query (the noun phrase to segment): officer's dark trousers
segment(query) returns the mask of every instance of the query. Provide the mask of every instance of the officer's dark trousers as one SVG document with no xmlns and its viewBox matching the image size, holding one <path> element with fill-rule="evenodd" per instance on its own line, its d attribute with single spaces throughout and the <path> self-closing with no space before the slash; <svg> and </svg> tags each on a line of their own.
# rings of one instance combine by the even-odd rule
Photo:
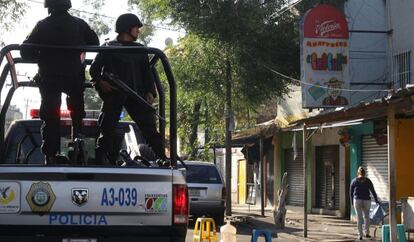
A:
<svg viewBox="0 0 414 242">
<path fill-rule="evenodd" d="M 47 157 L 54 157 L 60 150 L 60 116 L 61 96 L 62 92 L 67 94 L 67 107 L 70 112 L 72 123 L 72 132 L 75 136 L 81 133 L 82 124 L 82 120 L 85 116 L 83 90 L 82 84 L 72 84 L 73 80 L 66 80 L 58 83 L 63 85 L 57 86 L 55 82 L 51 84 L 46 81 L 42 81 L 39 85 L 39 89 L 41 96 L 40 117 L 43 121 L 41 129 L 42 141 L 43 139 L 42 150 L 43 154 Z"/>
<path fill-rule="evenodd" d="M 99 160 L 104 155 L 112 165 L 115 163 L 119 150 L 114 144 L 117 139 L 115 131 L 121 114 L 123 106 L 136 124 L 137 124 L 145 139 L 159 158 L 164 158 L 165 154 L 161 137 L 156 128 L 156 123 L 154 114 L 148 111 L 135 101 L 125 95 L 114 91 L 109 94 L 100 93 L 100 96 L 103 100 L 100 117 L 99 116 L 100 135 L 97 141 L 97 147 L 96 151 L 97 162 L 103 162 Z"/>
</svg>

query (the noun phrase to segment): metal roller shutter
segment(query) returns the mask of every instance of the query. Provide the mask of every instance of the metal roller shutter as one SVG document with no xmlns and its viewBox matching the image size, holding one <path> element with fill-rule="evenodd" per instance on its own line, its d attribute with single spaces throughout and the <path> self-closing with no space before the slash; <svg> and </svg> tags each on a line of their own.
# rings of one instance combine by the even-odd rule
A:
<svg viewBox="0 0 414 242">
<path fill-rule="evenodd" d="M 287 204 L 292 205 L 303 206 L 304 187 L 303 172 L 303 149 L 297 149 L 297 156 L 294 161 L 294 154 L 293 149 L 287 149 L 283 152 L 285 152 L 285 165 L 287 174 L 287 182 L 289 185 L 287 196 Z"/>
<path fill-rule="evenodd" d="M 378 145 L 375 140 L 375 139 L 370 136 L 363 136 L 362 159 L 362 165 L 366 170 L 366 176 L 371 180 L 373 184 L 377 194 L 380 199 L 385 201 L 389 201 L 389 196 L 388 173 L 388 145 Z"/>
<path fill-rule="evenodd" d="M 316 147 L 316 207 L 318 208 L 335 209 L 339 209 L 339 155 L 339 145 L 332 145 L 330 146 L 324 146 Z"/>
</svg>

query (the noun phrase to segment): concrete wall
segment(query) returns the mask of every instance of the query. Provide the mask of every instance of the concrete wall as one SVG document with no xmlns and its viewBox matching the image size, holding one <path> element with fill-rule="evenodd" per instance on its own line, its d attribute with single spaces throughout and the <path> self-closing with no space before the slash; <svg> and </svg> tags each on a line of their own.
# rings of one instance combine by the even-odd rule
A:
<svg viewBox="0 0 414 242">
<path fill-rule="evenodd" d="M 411 51 L 411 83 L 414 83 L 414 52 L 413 54 L 414 46 L 414 25 L 412 24 L 414 20 L 414 1 L 410 0 L 393 0 L 389 1 L 390 5 L 391 15 L 391 21 L 393 33 L 392 36 L 392 49 L 389 51 L 394 55 L 407 51 Z M 398 85 L 396 88 L 400 88 Z"/>
<path fill-rule="evenodd" d="M 238 161 L 245 158 L 241 151 L 242 148 L 232 148 L 232 154 L 231 179 L 231 191 L 227 191 L 227 192 L 231 192 L 231 197 L 232 203 L 237 203 L 238 199 L 238 186 L 237 188 L 238 180 Z M 221 173 L 224 180 L 226 180 L 225 173 L 226 168 L 225 165 L 225 153 L 226 153 L 224 148 L 221 148 L 216 150 L 216 154 L 217 166 Z"/>
<path fill-rule="evenodd" d="M 350 127 L 349 129 L 351 136 L 350 147 L 349 145 L 350 153 L 350 169 L 349 174 L 348 181 L 351 181 L 356 176 L 358 167 L 362 164 L 362 136 L 372 134 L 373 132 L 373 122 L 367 122 L 362 124 Z M 355 212 L 353 208 L 349 204 L 348 208 L 350 213 L 350 217 L 352 221 L 356 221 Z"/>
<path fill-rule="evenodd" d="M 339 141 L 340 137 L 338 134 L 339 128 L 329 128 L 327 129 L 323 129 L 322 132 L 317 131 L 312 137 L 312 152 L 310 156 L 314 160 L 313 164 L 313 173 L 316 174 L 315 171 L 319 167 L 316 167 L 316 147 L 319 146 L 335 145 L 339 145 L 339 172 L 340 170 L 339 179 L 340 183 L 339 192 L 339 198 L 340 202 L 339 207 L 339 213 L 335 214 L 339 216 L 344 217 L 346 213 L 346 186 L 350 185 L 345 183 L 346 177 L 346 172 L 345 167 L 346 169 L 345 157 L 346 159 L 345 150 L 345 146 L 340 145 Z M 316 200 L 315 193 L 316 195 L 315 189 L 316 179 L 315 175 L 314 175 L 312 183 L 313 183 L 313 187 L 312 192 L 313 196 L 312 199 L 314 205 Z"/>
<path fill-rule="evenodd" d="M 370 33 L 360 33 L 350 32 L 350 73 L 351 89 L 363 89 L 367 90 L 388 89 L 382 84 L 386 81 L 387 73 L 387 62 L 386 53 L 387 43 L 386 34 Z M 355 30 L 382 31 L 386 30 L 385 5 L 382 0 L 349 0 L 345 2 L 344 11 L 348 24 L 349 31 Z M 351 105 L 359 104 L 362 101 L 366 102 L 386 95 L 386 92 L 350 92 Z M 356 82 L 364 82 L 377 83 L 380 85 L 369 85 L 363 84 L 355 85 Z"/>
<path fill-rule="evenodd" d="M 397 201 L 402 197 L 414 197 L 414 186 L 412 185 L 414 180 L 413 175 L 413 148 L 414 126 L 414 120 L 398 120 L 396 130 L 396 160 L 397 182 Z"/>
</svg>

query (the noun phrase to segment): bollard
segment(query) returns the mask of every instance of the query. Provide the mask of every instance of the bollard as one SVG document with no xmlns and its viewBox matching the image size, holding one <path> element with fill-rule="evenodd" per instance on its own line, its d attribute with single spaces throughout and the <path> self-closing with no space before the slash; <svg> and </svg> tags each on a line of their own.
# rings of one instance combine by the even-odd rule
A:
<svg viewBox="0 0 414 242">
<path fill-rule="evenodd" d="M 194 229 L 193 238 L 193 242 L 204 242 L 206 239 L 208 242 L 212 241 L 217 242 L 217 237 L 215 223 L 214 219 L 210 218 L 206 218 L 202 217 L 203 218 L 197 218 Z"/>
<path fill-rule="evenodd" d="M 397 224 L 397 231 L 398 241 L 401 242 L 405 242 L 407 241 L 405 235 L 405 226 L 402 224 Z M 390 240 L 390 229 L 389 224 L 386 224 L 382 226 L 382 241 L 385 242 L 389 242 Z"/>
<path fill-rule="evenodd" d="M 258 238 L 258 237 L 263 236 L 265 237 L 265 242 L 272 242 L 272 235 L 271 231 L 267 230 L 263 230 L 253 229 L 252 234 L 251 242 L 257 242 Z"/>
</svg>

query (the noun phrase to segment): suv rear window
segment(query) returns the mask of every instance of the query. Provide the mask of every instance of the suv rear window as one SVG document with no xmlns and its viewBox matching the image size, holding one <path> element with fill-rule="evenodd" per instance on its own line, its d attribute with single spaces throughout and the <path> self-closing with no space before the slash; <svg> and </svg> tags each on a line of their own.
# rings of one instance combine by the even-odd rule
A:
<svg viewBox="0 0 414 242">
<path fill-rule="evenodd" d="M 187 183 L 199 183 L 216 184 L 220 184 L 222 183 L 220 175 L 217 170 L 216 167 L 208 165 L 195 165 L 191 164 L 191 165 L 187 164 L 188 168 L 186 172 L 186 179 Z"/>
</svg>

